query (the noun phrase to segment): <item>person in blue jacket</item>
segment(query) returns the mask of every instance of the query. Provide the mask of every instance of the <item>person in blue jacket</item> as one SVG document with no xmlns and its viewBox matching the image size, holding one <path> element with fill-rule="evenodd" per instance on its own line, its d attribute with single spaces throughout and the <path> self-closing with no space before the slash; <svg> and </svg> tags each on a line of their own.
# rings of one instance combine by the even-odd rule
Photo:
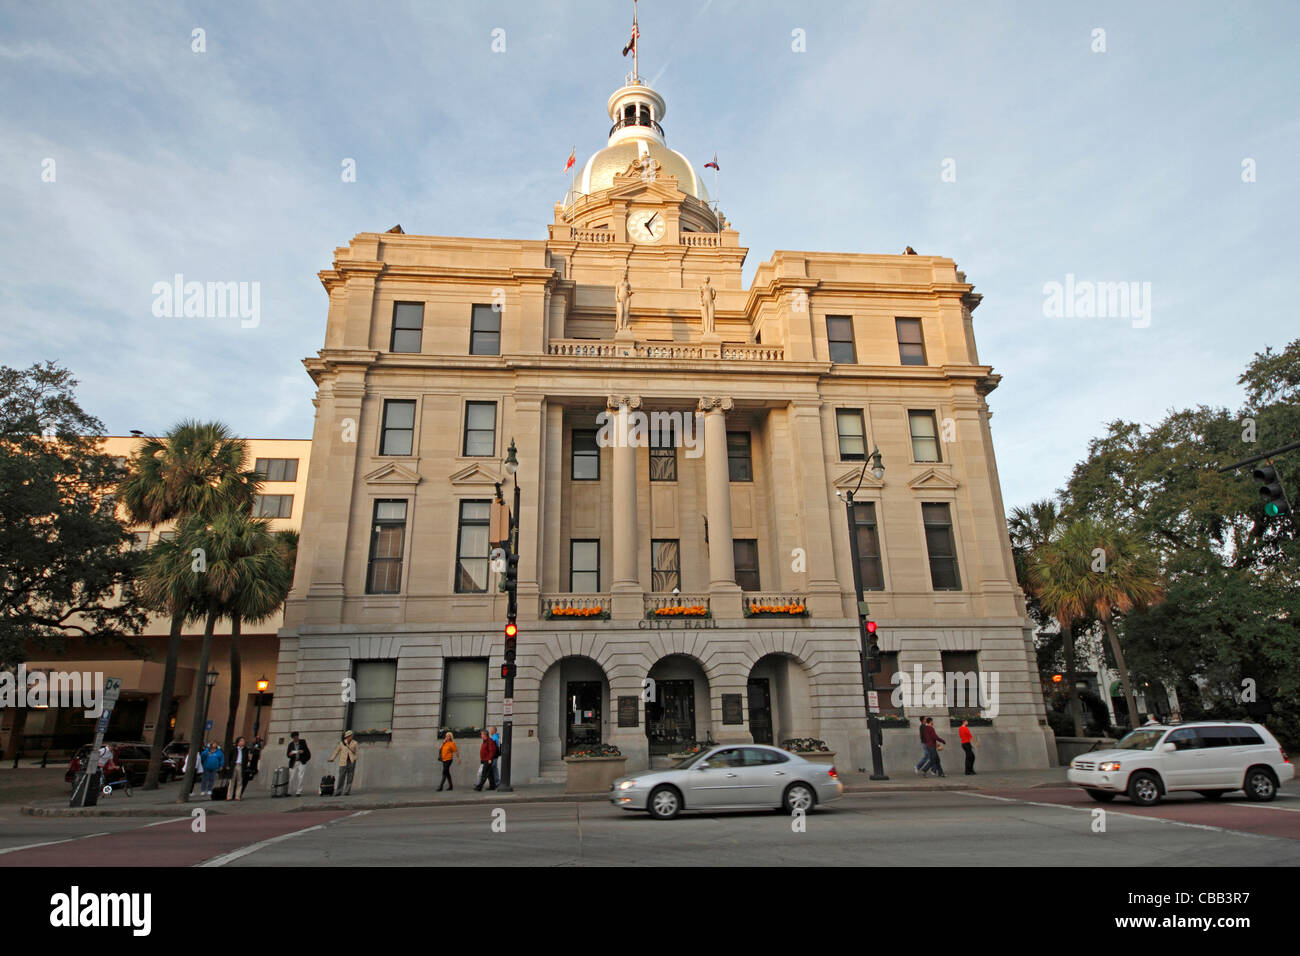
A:
<svg viewBox="0 0 1300 956">
<path fill-rule="evenodd" d="M 203 774 L 201 796 L 209 796 L 213 787 L 218 773 L 223 769 L 225 760 L 224 754 L 217 746 L 216 741 L 211 741 L 207 750 L 202 754 L 201 763 Z"/>
</svg>

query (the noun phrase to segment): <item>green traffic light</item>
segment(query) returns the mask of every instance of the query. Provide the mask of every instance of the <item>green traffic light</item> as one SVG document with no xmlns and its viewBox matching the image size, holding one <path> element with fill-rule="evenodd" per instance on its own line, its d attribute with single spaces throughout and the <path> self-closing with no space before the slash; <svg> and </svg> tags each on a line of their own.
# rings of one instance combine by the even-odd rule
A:
<svg viewBox="0 0 1300 956">
<path fill-rule="evenodd" d="M 1272 517 L 1278 517 L 1282 512 L 1281 506 L 1275 502 L 1270 502 L 1266 504 L 1264 509 L 1267 516 Z"/>
</svg>

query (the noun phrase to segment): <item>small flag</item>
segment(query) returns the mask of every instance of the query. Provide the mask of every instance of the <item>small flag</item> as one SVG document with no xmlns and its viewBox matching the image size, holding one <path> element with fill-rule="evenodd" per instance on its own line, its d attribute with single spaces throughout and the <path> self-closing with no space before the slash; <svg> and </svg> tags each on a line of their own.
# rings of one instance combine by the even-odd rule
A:
<svg viewBox="0 0 1300 956">
<path fill-rule="evenodd" d="M 718 164 L 716 152 L 713 159 L 711 162 L 705 164 L 704 168 L 712 168 L 716 170 L 716 171 L 720 171 L 720 168 Z"/>
<path fill-rule="evenodd" d="M 634 25 L 630 41 L 623 49 L 622 54 L 625 58 L 631 50 L 632 52 L 635 48 L 636 40 L 640 32 L 635 24 Z"/>
<path fill-rule="evenodd" d="M 576 144 L 564 167 L 563 171 L 567 171 L 575 165 L 576 159 Z"/>
</svg>

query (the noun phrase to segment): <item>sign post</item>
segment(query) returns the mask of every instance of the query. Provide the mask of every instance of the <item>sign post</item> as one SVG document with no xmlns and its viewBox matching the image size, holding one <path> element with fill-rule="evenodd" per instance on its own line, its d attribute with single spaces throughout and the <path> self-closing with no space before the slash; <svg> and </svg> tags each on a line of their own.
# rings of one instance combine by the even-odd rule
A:
<svg viewBox="0 0 1300 956">
<path fill-rule="evenodd" d="M 96 806 L 102 782 L 98 766 L 98 755 L 109 725 L 112 711 L 120 696 L 122 678 L 109 677 L 105 679 L 102 701 L 103 710 L 96 724 L 95 737 L 91 750 L 76 780 L 69 804 L 70 807 Z"/>
</svg>

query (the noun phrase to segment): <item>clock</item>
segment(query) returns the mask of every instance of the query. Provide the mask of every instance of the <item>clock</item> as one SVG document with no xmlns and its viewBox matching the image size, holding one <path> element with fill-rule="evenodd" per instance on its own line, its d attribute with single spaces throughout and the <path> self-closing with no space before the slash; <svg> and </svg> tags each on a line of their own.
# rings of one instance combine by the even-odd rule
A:
<svg viewBox="0 0 1300 956">
<path fill-rule="evenodd" d="M 657 242 L 663 238 L 666 232 L 666 221 L 662 212 L 658 210 L 638 210 L 630 213 L 627 220 L 627 232 L 630 241 L 637 243 L 650 243 Z"/>
</svg>

